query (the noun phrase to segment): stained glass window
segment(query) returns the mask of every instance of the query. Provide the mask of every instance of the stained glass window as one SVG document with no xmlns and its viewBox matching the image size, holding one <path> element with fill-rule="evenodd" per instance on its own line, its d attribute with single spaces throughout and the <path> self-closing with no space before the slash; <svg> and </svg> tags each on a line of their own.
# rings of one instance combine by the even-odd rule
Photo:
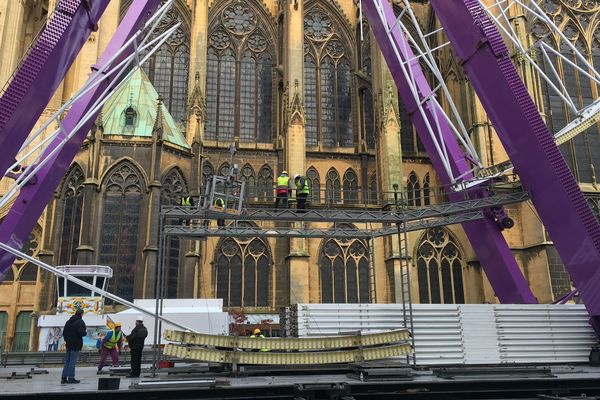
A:
<svg viewBox="0 0 600 400">
<path fill-rule="evenodd" d="M 353 170 L 348 170 L 344 175 L 343 185 L 344 193 L 344 204 L 351 204 L 356 205 L 358 202 L 358 178 L 356 174 Z"/>
<path fill-rule="evenodd" d="M 72 168 L 64 182 L 61 195 L 61 200 L 63 212 L 62 219 L 60 226 L 62 226 L 60 239 L 59 256 L 59 264 L 64 265 L 70 265 L 77 264 L 77 248 L 79 244 L 81 221 L 83 202 L 83 189 L 84 175 L 82 170 L 78 165 Z"/>
<path fill-rule="evenodd" d="M 310 189 L 309 195 L 312 203 L 320 203 L 321 199 L 320 177 L 318 171 L 314 168 L 311 167 L 307 172 L 307 177 L 309 184 L 309 191 Z"/>
<path fill-rule="evenodd" d="M 181 259 L 180 248 L 180 241 L 179 237 L 170 236 L 166 239 L 165 258 L 165 274 L 166 298 L 178 298 L 178 287 L 181 280 L 180 275 L 181 267 L 183 263 Z M 188 188 L 182 172 L 177 168 L 173 168 L 164 176 L 161 182 L 161 198 L 160 206 L 177 205 L 181 204 L 181 197 L 189 195 Z"/>
<path fill-rule="evenodd" d="M 409 206 L 421 206 L 421 192 L 420 187 L 419 180 L 417 176 L 414 171 L 409 174 L 407 185 L 407 200 Z"/>
<path fill-rule="evenodd" d="M 216 272 L 216 294 L 218 298 L 222 298 L 224 307 L 267 307 L 269 303 L 269 293 L 270 271 L 272 263 L 271 255 L 267 244 L 259 238 L 253 238 L 246 240 L 240 240 L 232 238 L 221 239 L 218 245 L 215 264 Z"/>
<path fill-rule="evenodd" d="M 313 146 L 321 142 L 324 147 L 351 147 L 355 146 L 354 127 L 352 115 L 352 95 L 353 79 L 351 62 L 352 55 L 348 48 L 337 35 L 331 18 L 325 10 L 319 7 L 314 7 L 307 11 L 304 20 L 305 41 L 304 76 L 304 92 L 306 119 L 306 145 Z"/>
<path fill-rule="evenodd" d="M 165 104 L 176 121 L 180 122 L 185 121 L 188 92 L 190 41 L 189 27 L 183 22 L 174 34 L 170 36 L 157 52 L 152 55 L 148 61 L 141 66 L 158 92 L 162 97 Z M 155 38 L 182 20 L 176 9 L 172 7 L 158 26 L 151 39 Z"/>
<path fill-rule="evenodd" d="M 321 298 L 321 303 L 370 303 L 369 276 L 369 250 L 365 243 L 357 239 L 346 240 L 328 239 L 322 245 L 319 263 L 320 268 Z"/>
<path fill-rule="evenodd" d="M 255 186 L 256 180 L 254 171 L 252 167 L 248 164 L 246 164 L 241 171 L 240 181 L 245 182 L 244 197 L 248 200 L 254 200 L 255 196 L 256 196 L 255 191 L 256 190 Z"/>
<path fill-rule="evenodd" d="M 333 168 L 328 171 L 326 178 L 326 188 L 325 199 L 327 204 L 338 204 L 341 200 L 341 186 L 339 173 Z"/>
<path fill-rule="evenodd" d="M 226 143 L 233 141 L 236 134 L 242 142 L 253 142 L 270 143 L 273 139 L 273 59 L 275 49 L 268 33 L 267 22 L 262 21 L 252 7 L 244 3 L 236 2 L 225 7 L 212 21 L 209 31 L 209 42 L 207 66 L 207 81 L 206 92 L 207 120 L 205 130 L 205 139 L 216 140 Z"/>
<path fill-rule="evenodd" d="M 575 106 L 580 109 L 589 105 L 597 99 L 598 85 L 583 73 L 574 67 L 571 63 L 585 69 L 584 63 L 579 59 L 564 41 L 559 39 L 557 33 L 549 30 L 543 21 L 537 19 L 530 21 L 530 28 L 535 40 L 542 40 L 562 54 L 566 60 L 548 51 L 549 61 L 538 52 L 538 63 L 547 75 L 553 77 L 553 81 L 556 85 L 558 81 L 554 74 L 554 70 L 558 72 L 559 78 Z M 600 28 L 595 24 L 590 23 L 591 11 L 593 7 L 597 7 L 596 2 L 566 2 L 544 2 L 540 4 L 547 12 L 550 18 L 556 19 L 565 36 L 596 70 L 600 65 Z M 587 183 L 596 182 L 597 173 L 600 169 L 600 133 L 598 123 L 594 125 L 560 146 L 561 153 L 578 181 Z M 545 79 L 541 79 L 544 107 L 547 116 L 546 121 L 551 133 L 555 134 L 576 117 Z"/>
<path fill-rule="evenodd" d="M 440 227 L 427 229 L 417 250 L 417 269 L 420 303 L 447 304 L 460 304 L 465 302 L 462 277 L 463 257 L 452 234 L 447 229 Z"/>
<path fill-rule="evenodd" d="M 143 179 L 135 167 L 127 162 L 123 162 L 113 168 L 103 183 L 103 201 L 101 231 L 101 240 L 99 256 L 99 263 L 103 265 L 110 265 L 113 269 L 113 277 L 109 282 L 109 291 L 128 300 L 133 300 L 133 288 L 138 258 L 139 216 L 141 203 L 143 196 Z"/>
<path fill-rule="evenodd" d="M 273 201 L 273 188 L 274 182 L 272 169 L 268 165 L 264 165 L 261 169 L 258 177 L 257 192 L 257 197 L 259 201 Z"/>
</svg>

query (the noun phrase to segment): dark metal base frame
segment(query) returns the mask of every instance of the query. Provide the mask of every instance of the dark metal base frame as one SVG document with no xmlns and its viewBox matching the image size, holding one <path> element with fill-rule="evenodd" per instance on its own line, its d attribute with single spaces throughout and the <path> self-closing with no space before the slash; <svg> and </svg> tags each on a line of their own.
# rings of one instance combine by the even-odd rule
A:
<svg viewBox="0 0 600 400">
<path fill-rule="evenodd" d="M 332 375 L 330 382 L 320 379 L 318 383 L 278 383 L 277 380 L 265 379 L 265 383 L 253 385 L 229 385 L 228 380 L 221 377 L 210 387 L 205 387 L 169 388 L 120 391 L 111 391 L 109 395 L 111 400 L 162 399 L 264 399 L 314 400 L 321 399 L 335 400 L 372 399 L 376 400 L 387 399 L 512 399 L 528 399 L 551 398 L 555 399 L 578 398 L 584 394 L 588 399 L 600 395 L 600 381 L 596 378 L 530 378 L 526 379 L 506 377 L 502 378 L 464 379 L 420 382 L 410 381 L 362 382 L 343 375 Z M 94 391 L 86 392 L 66 391 L 62 393 L 25 393 L 17 395 L 11 393 L 10 398 L 47 399 L 61 399 L 76 398 L 80 400 L 107 398 L 108 392 Z M 306 377 L 299 377 L 300 381 L 306 381 Z"/>
</svg>

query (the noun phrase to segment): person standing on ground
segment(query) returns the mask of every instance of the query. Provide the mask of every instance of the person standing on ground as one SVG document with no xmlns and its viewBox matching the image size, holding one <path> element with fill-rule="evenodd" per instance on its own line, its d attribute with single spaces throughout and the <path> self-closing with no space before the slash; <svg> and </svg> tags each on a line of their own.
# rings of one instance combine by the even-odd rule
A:
<svg viewBox="0 0 600 400">
<path fill-rule="evenodd" d="M 295 175 L 294 181 L 296 188 L 297 210 L 303 210 L 299 212 L 305 212 L 307 199 L 309 192 L 309 186 L 308 181 L 305 177 L 300 175 Z"/>
<path fill-rule="evenodd" d="M 139 378 L 141 370 L 141 362 L 145 339 L 148 335 L 148 332 L 146 328 L 143 324 L 143 316 L 139 315 L 136 320 L 134 329 L 131 332 L 127 337 L 127 339 L 131 353 L 131 373 L 127 376 L 130 378 Z"/>
<path fill-rule="evenodd" d="M 105 337 L 102 340 L 100 348 L 100 361 L 98 365 L 98 373 L 100 373 L 105 363 L 106 358 L 110 353 L 112 361 L 112 366 L 117 367 L 120 365 L 119 360 L 119 354 L 121 353 L 123 345 L 123 338 L 124 336 L 121 330 L 121 322 L 116 322 L 113 330 L 109 331 Z"/>
<path fill-rule="evenodd" d="M 82 318 L 83 313 L 83 309 L 78 308 L 75 313 L 66 323 L 63 329 L 63 337 L 66 347 L 65 361 L 61 379 L 61 384 L 76 384 L 81 382 L 75 378 L 75 367 L 81 350 L 83 345 L 83 338 L 86 334 L 87 328 L 85 323 Z"/>
<path fill-rule="evenodd" d="M 287 171 L 284 170 L 277 179 L 276 194 L 276 207 L 279 208 L 280 204 L 285 208 L 288 208 L 288 201 L 290 189 L 289 188 L 289 177 Z"/>
</svg>

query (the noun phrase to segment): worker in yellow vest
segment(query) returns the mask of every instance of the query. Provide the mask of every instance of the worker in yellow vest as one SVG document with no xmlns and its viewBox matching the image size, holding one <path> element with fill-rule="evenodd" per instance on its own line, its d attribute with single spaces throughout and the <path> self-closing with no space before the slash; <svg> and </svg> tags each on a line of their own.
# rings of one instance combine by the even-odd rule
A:
<svg viewBox="0 0 600 400">
<path fill-rule="evenodd" d="M 288 201 L 291 190 L 289 186 L 289 177 L 287 171 L 284 170 L 277 179 L 276 194 L 276 207 L 278 208 L 281 204 L 284 208 L 288 208 Z"/>
<path fill-rule="evenodd" d="M 254 338 L 265 338 L 260 329 L 256 328 L 253 332 L 253 334 L 249 337 Z M 258 351 L 262 352 L 267 352 L 272 351 L 269 349 L 263 348 Z"/>
<path fill-rule="evenodd" d="M 121 353 L 123 346 L 123 340 L 124 336 L 121 330 L 121 322 L 116 322 L 113 330 L 109 331 L 106 335 L 101 341 L 100 346 L 100 360 L 98 366 L 98 373 L 100 373 L 104 365 L 106 359 L 109 354 L 111 355 L 112 363 L 113 367 L 117 367 L 120 365 L 119 360 L 119 354 Z"/>
</svg>

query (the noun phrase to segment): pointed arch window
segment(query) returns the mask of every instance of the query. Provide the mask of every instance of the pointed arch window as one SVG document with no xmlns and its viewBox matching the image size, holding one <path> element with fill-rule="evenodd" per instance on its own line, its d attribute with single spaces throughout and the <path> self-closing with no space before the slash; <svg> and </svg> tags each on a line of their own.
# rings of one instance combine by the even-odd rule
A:
<svg viewBox="0 0 600 400">
<path fill-rule="evenodd" d="M 152 55 L 142 67 L 149 79 L 163 99 L 163 102 L 177 123 L 185 120 L 188 94 L 188 89 L 190 54 L 190 28 L 180 14 L 176 7 L 172 7 L 151 37 L 151 40 L 162 34 L 178 22 L 182 23 L 174 34 L 170 36 L 157 52 Z"/>
<path fill-rule="evenodd" d="M 273 79 L 275 52 L 274 40 L 269 33 L 268 22 L 264 21 L 255 10 L 244 2 L 231 2 L 212 19 L 209 31 L 207 70 L 207 121 L 205 131 L 205 139 L 229 142 L 234 139 L 234 133 L 239 135 L 240 142 L 252 142 L 269 143 L 273 140 L 273 95 L 274 88 Z"/>
<path fill-rule="evenodd" d="M 181 243 L 179 237 L 171 236 L 166 239 L 165 258 L 165 279 L 166 289 L 165 293 L 167 298 L 178 298 L 178 290 L 181 282 L 184 277 L 180 275 L 181 269 Z M 173 168 L 165 175 L 161 181 L 161 187 L 160 206 L 179 205 L 183 196 L 189 195 L 189 191 L 183 173 L 177 168 Z"/>
<path fill-rule="evenodd" d="M 38 271 L 38 267 L 24 259 L 17 258 L 14 265 L 18 267 L 18 280 L 24 282 L 35 282 L 37 279 Z M 24 253 L 32 257 L 36 257 L 39 253 L 40 247 L 41 229 L 35 228 L 28 237 L 22 248 Z"/>
<path fill-rule="evenodd" d="M 464 290 L 462 274 L 463 258 L 456 241 L 451 233 L 445 228 L 438 227 L 428 229 L 425 233 L 422 240 L 417 249 L 417 263 L 418 283 L 420 303 L 447 304 L 459 304 L 464 303 Z"/>
<path fill-rule="evenodd" d="M 578 181 L 588 183 L 595 182 L 597 171 L 600 171 L 600 131 L 597 123 L 590 127 L 559 147 L 564 158 Z M 589 105 L 597 99 L 600 86 L 573 66 L 567 61 L 549 52 L 550 63 L 545 57 L 540 57 L 540 66 L 548 76 L 554 76 L 554 69 L 558 72 L 561 81 L 576 107 L 580 109 Z M 546 122 L 551 132 L 557 133 L 575 117 L 558 94 L 551 88 L 545 79 L 541 79 L 544 106 L 547 117 Z M 575 47 L 587 58 L 589 63 L 597 70 L 600 66 L 600 27 L 596 27 L 594 34 L 589 36 L 594 38 L 590 44 L 587 40 L 587 33 L 581 32 L 572 21 L 561 24 L 567 32 Z M 542 28 L 538 26 L 534 32 L 538 39 L 542 39 L 559 52 L 572 63 L 580 67 L 585 68 L 582 63 L 564 42 L 558 45 L 553 35 L 549 33 L 547 28 Z M 559 14 L 569 19 L 567 12 Z M 542 23 L 538 20 L 536 24 Z"/>
<path fill-rule="evenodd" d="M 375 149 L 375 131 L 373 102 L 373 98 L 372 93 L 370 89 L 364 89 L 361 94 L 361 100 L 363 119 L 363 126 L 362 126 L 366 143 L 368 149 Z"/>
<path fill-rule="evenodd" d="M 425 206 L 429 205 L 431 204 L 430 185 L 430 175 L 431 174 L 427 173 L 424 178 L 423 183 L 423 201 Z"/>
<path fill-rule="evenodd" d="M 369 258 L 369 253 L 367 245 L 359 239 L 344 240 L 338 239 L 328 239 L 323 243 L 319 258 L 321 293 L 321 303 L 370 303 Z"/>
<path fill-rule="evenodd" d="M 407 185 L 407 200 L 409 206 L 421 206 L 421 190 L 419 180 L 415 172 L 413 170 L 409 175 Z"/>
<path fill-rule="evenodd" d="M 258 177 L 257 188 L 257 196 L 259 201 L 264 201 L 269 202 L 273 201 L 273 174 L 272 170 L 268 165 L 264 165 L 261 169 Z"/>
<path fill-rule="evenodd" d="M 255 189 L 256 180 L 254 170 L 251 165 L 247 164 L 242 168 L 240 179 L 240 181 L 245 182 L 244 195 L 245 199 L 250 200 L 254 200 L 255 196 Z"/>
<path fill-rule="evenodd" d="M 240 240 L 232 238 L 221 239 L 217 248 L 215 260 L 216 292 L 217 297 L 222 298 L 224 307 L 267 307 L 269 303 L 269 292 L 270 272 L 272 263 L 271 254 L 267 244 L 259 238 L 254 238 L 247 240 Z"/>
<path fill-rule="evenodd" d="M 315 204 L 320 203 L 321 199 L 320 177 L 318 171 L 314 167 L 310 167 L 307 172 L 307 177 L 309 185 L 311 203 Z"/>
<path fill-rule="evenodd" d="M 370 203 L 373 204 L 378 204 L 378 189 L 377 176 L 375 171 L 371 176 L 369 181 L 370 191 Z"/>
<path fill-rule="evenodd" d="M 61 195 L 62 216 L 62 220 L 60 224 L 61 228 L 60 244 L 59 249 L 59 265 L 70 265 L 77 264 L 77 248 L 79 244 L 82 213 L 83 202 L 84 176 L 83 171 L 79 166 L 75 166 L 68 174 L 64 182 Z"/>
<path fill-rule="evenodd" d="M 343 181 L 344 197 L 344 204 L 351 204 L 356 205 L 358 202 L 358 178 L 356 174 L 353 170 L 349 169 L 344 175 Z"/>
<path fill-rule="evenodd" d="M 143 179 L 137 169 L 128 162 L 123 162 L 113 168 L 103 183 L 103 200 L 99 264 L 110 265 L 113 269 L 113 277 L 109 284 L 109 291 L 128 300 L 133 300 L 134 281 L 138 256 L 138 246 L 140 209 L 144 190 Z"/>
<path fill-rule="evenodd" d="M 340 203 L 341 199 L 341 187 L 340 178 L 339 174 L 335 168 L 333 168 L 328 171 L 326 178 L 326 191 L 325 195 L 327 204 L 335 204 Z"/>
<path fill-rule="evenodd" d="M 353 85 L 352 68 L 350 60 L 354 59 L 349 45 L 343 43 L 338 35 L 339 27 L 335 28 L 330 15 L 323 9 L 319 7 L 314 7 L 305 14 L 304 21 L 305 42 L 304 71 L 304 91 L 306 122 L 306 145 L 313 146 L 319 143 L 327 147 L 353 147 L 355 143 L 352 114 L 352 89 Z"/>
<path fill-rule="evenodd" d="M 203 190 L 200 192 L 204 194 L 206 189 L 206 185 L 208 181 L 214 174 L 214 169 L 211 163 L 207 161 L 204 161 L 202 167 L 202 189 Z"/>
</svg>

